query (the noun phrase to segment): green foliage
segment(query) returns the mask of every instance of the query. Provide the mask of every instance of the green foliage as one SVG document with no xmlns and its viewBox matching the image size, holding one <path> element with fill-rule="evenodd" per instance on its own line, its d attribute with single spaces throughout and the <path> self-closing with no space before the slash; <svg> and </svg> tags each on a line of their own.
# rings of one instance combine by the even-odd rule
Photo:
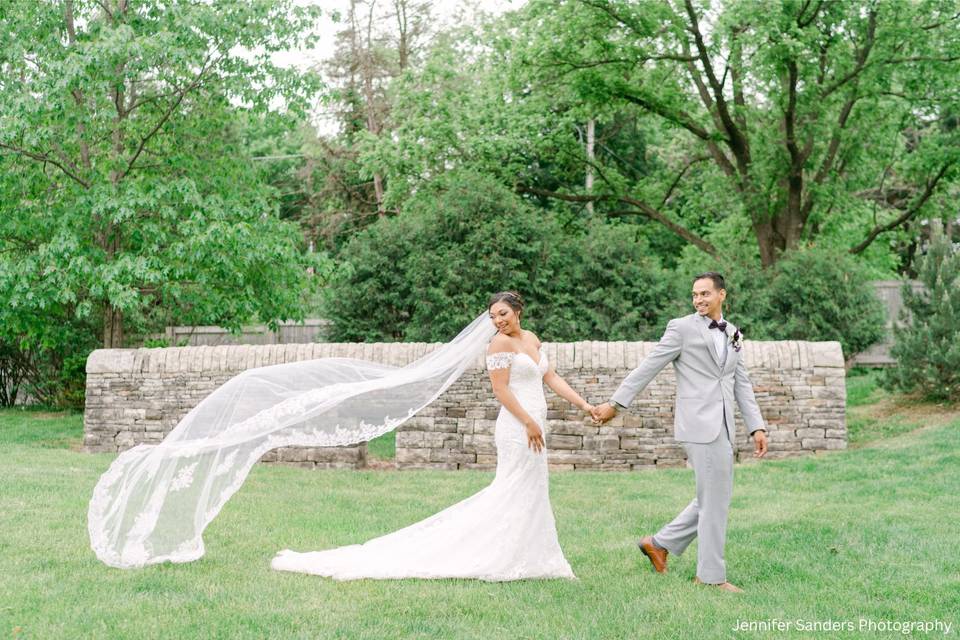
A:
<svg viewBox="0 0 960 640">
<path fill-rule="evenodd" d="M 283 100 L 291 114 L 302 114 L 316 88 L 310 76 L 274 66 L 269 58 L 274 51 L 298 46 L 316 18 L 316 9 L 295 7 L 291 2 L 165 2 L 146 0 L 136 3 L 16 3 L 4 8 L 0 33 L 0 257 L 0 340 L 6 348 L 23 352 L 43 376 L 43 384 L 60 384 L 61 390 L 51 393 L 75 404 L 82 389 L 82 359 L 92 346 L 119 347 L 166 324 L 219 324 L 233 329 L 253 319 L 269 323 L 304 317 L 306 306 L 329 266 L 323 256 L 307 255 L 299 227 L 280 218 L 281 205 L 290 208 L 270 182 L 282 185 L 285 176 L 270 175 L 251 160 L 250 130 L 273 132 L 294 127 L 295 117 L 282 118 L 270 110 L 271 101 Z"/>
<path fill-rule="evenodd" d="M 879 384 L 882 378 L 883 371 L 879 368 L 852 367 L 847 371 L 846 382 L 846 402 L 847 408 L 860 407 L 876 401 Z"/>
<path fill-rule="evenodd" d="M 382 220 L 360 234 L 340 252 L 345 263 L 334 277 L 329 290 L 327 317 L 333 321 L 332 337 L 341 340 L 371 340 L 447 341 L 481 312 L 490 293 L 506 289 L 522 290 L 532 304 L 532 314 L 550 276 L 551 262 L 556 263 L 555 246 L 559 229 L 550 218 L 537 215 L 512 194 L 488 178 L 453 171 L 424 186 L 407 203 L 399 216 Z"/>
<path fill-rule="evenodd" d="M 839 341 L 847 359 L 883 338 L 885 319 L 884 308 L 870 284 L 871 272 L 863 263 L 846 252 L 827 247 L 803 247 L 789 253 L 770 268 L 762 269 L 752 252 L 737 254 L 733 251 L 731 260 L 722 263 L 704 259 L 701 254 L 690 254 L 674 278 L 677 301 L 688 298 L 691 276 L 703 271 L 716 270 L 724 274 L 727 284 L 728 295 L 725 312 L 733 322 L 742 328 L 748 339 L 771 340 Z"/>
<path fill-rule="evenodd" d="M 561 226 L 554 215 L 537 212 L 491 178 L 462 171 L 448 173 L 422 187 L 397 217 L 382 220 L 360 235 L 341 254 L 344 260 L 328 291 L 327 314 L 334 322 L 335 340 L 446 341 L 481 311 L 490 292 L 516 288 L 527 297 L 527 325 L 548 340 L 655 340 L 668 318 L 688 314 L 690 277 L 699 271 L 716 268 L 728 276 L 728 315 L 753 339 L 839 340 L 848 358 L 883 337 L 883 308 L 869 284 L 869 272 L 852 256 L 832 249 L 807 248 L 790 253 L 772 269 L 761 269 L 750 249 L 723 265 L 701 260 L 686 260 L 676 272 L 667 271 L 651 256 L 636 226 L 595 220 Z M 731 233 L 731 246 L 740 234 Z"/>
<path fill-rule="evenodd" d="M 592 220 L 583 232 L 565 236 L 565 254 L 551 284 L 549 298 L 542 302 L 535 324 L 542 327 L 543 336 L 554 341 L 602 340 L 658 340 L 665 326 L 664 313 L 674 301 L 667 271 L 661 268 L 658 260 L 649 249 L 635 226 Z"/>
<path fill-rule="evenodd" d="M 774 276 L 767 291 L 769 306 L 773 314 L 769 319 L 772 332 L 782 339 L 809 340 L 835 340 L 840 342 L 846 358 L 850 358 L 883 338 L 885 319 L 884 307 L 870 284 L 868 271 L 849 254 L 815 248 L 805 248 L 790 253 L 777 263 Z"/>
<path fill-rule="evenodd" d="M 884 382 L 888 388 L 918 393 L 929 399 L 956 403 L 960 397 L 960 252 L 937 226 L 931 236 L 931 242 L 926 255 L 918 260 L 918 277 L 923 286 L 918 292 L 907 282 L 902 289 L 903 302 L 902 325 L 894 328 L 895 342 L 890 354 L 898 361 L 898 366 L 889 370 Z"/>
<path fill-rule="evenodd" d="M 636 339 L 653 336 L 669 292 L 658 264 L 632 236 L 631 230 L 597 223 L 564 229 L 553 215 L 538 212 L 490 177 L 454 170 L 423 186 L 408 202 L 399 216 L 382 220 L 357 236 L 340 254 L 344 261 L 328 287 L 326 314 L 334 323 L 331 336 L 338 340 L 369 340 L 446 341 L 484 310 L 489 294 L 513 288 L 525 296 L 527 326 L 546 340 L 609 339 Z"/>
<path fill-rule="evenodd" d="M 876 239 L 936 206 L 944 210 L 950 205 L 936 198 L 960 177 L 960 130 L 949 123 L 960 102 L 956 76 L 960 67 L 960 31 L 956 27 L 958 1 L 809 3 L 708 2 L 658 3 L 611 0 L 584 2 L 530 1 L 510 19 L 511 66 L 524 95 L 556 96 L 561 103 L 578 102 L 585 117 L 635 113 L 650 142 L 644 152 L 646 180 L 634 180 L 619 165 L 600 154 L 597 189 L 622 203 L 641 202 L 703 237 L 701 228 L 737 212 L 749 217 L 751 238 L 766 267 L 795 248 L 825 232 L 859 253 L 870 249 Z M 889 246 L 870 258 L 883 263 Z"/>
<path fill-rule="evenodd" d="M 0 393 L 0 405 L 7 406 L 26 401 L 37 402 L 50 406 L 79 407 L 83 404 L 85 381 L 85 361 L 90 352 L 98 346 L 97 327 L 84 318 L 77 318 L 69 305 L 62 304 L 55 298 L 44 298 L 42 288 L 33 299 L 40 311 L 27 311 L 8 297 L 5 301 L 0 298 Z M 12 291 L 20 274 L 0 255 L 0 292 Z M 31 294 L 28 288 L 24 296 Z"/>
</svg>

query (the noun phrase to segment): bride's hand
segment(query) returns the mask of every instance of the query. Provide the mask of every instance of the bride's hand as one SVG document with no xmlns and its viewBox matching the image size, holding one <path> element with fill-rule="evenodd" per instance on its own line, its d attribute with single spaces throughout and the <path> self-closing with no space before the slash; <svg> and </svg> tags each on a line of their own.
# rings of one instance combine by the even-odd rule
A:
<svg viewBox="0 0 960 640">
<path fill-rule="evenodd" d="M 526 425 L 527 436 L 528 440 L 528 446 L 536 453 L 541 453 L 544 447 L 543 433 L 539 426 L 536 423 L 532 422 Z"/>
<path fill-rule="evenodd" d="M 583 411 L 588 414 L 592 415 L 593 412 L 595 408 L 593 404 L 588 403 L 584 403 L 586 404 L 580 409 Z"/>
</svg>

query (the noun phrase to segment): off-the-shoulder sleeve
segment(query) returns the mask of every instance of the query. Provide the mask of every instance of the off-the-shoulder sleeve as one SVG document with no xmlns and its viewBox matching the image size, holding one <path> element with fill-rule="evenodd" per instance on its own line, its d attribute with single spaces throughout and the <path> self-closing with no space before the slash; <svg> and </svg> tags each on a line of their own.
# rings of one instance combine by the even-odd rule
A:
<svg viewBox="0 0 960 640">
<path fill-rule="evenodd" d="M 486 367 L 490 370 L 509 368 L 511 365 L 515 354 L 512 352 L 497 352 L 486 356 Z"/>
</svg>

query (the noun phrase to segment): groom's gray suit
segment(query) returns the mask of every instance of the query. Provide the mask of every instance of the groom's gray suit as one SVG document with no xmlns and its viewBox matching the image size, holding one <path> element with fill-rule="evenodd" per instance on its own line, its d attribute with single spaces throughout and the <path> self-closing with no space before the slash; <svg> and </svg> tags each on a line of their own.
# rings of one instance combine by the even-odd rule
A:
<svg viewBox="0 0 960 640">
<path fill-rule="evenodd" d="M 726 581 L 724 554 L 727 518 L 733 483 L 734 401 L 738 404 L 748 430 L 751 434 L 765 427 L 740 351 L 730 344 L 737 328 L 728 323 L 724 334 L 718 328 L 710 329 L 711 318 L 696 313 L 670 321 L 658 345 L 624 380 L 611 398 L 613 404 L 628 408 L 637 394 L 671 361 L 676 371 L 677 387 L 675 410 L 675 439 L 683 444 L 696 476 L 696 497 L 675 519 L 661 529 L 653 538 L 655 544 L 671 553 L 680 555 L 695 537 L 699 537 L 697 576 L 705 583 L 719 584 Z"/>
</svg>

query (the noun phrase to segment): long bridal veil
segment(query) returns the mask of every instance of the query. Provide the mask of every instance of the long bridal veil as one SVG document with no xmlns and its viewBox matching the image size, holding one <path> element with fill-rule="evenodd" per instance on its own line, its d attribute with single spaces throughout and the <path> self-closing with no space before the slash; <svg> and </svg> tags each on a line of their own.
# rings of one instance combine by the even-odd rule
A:
<svg viewBox="0 0 960 640">
<path fill-rule="evenodd" d="M 268 451 L 283 446 L 342 446 L 366 441 L 396 428 L 440 395 L 483 351 L 495 332 L 486 312 L 475 319 L 450 342 L 402 368 L 349 358 L 328 358 L 262 367 L 240 373 L 206 397 L 158 445 L 140 445 L 121 453 L 97 482 L 88 510 L 88 529 L 92 548 L 103 563 L 120 568 L 133 568 L 166 561 L 181 562 L 196 560 L 204 554 L 203 531 L 242 484 L 254 464 Z"/>
</svg>

